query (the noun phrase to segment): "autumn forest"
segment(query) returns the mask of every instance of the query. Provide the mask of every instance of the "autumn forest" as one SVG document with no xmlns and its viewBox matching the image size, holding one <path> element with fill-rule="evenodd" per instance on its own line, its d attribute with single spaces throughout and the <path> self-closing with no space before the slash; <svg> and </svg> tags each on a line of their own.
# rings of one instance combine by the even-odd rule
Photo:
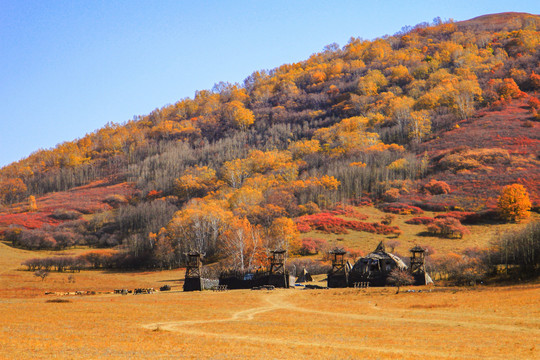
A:
<svg viewBox="0 0 540 360">
<path fill-rule="evenodd" d="M 293 258 L 315 268 L 314 254 L 323 257 L 340 236 L 352 233 L 383 237 L 396 246 L 405 235 L 403 226 L 416 229 L 413 236 L 440 257 L 432 257 L 432 269 L 458 281 L 486 276 L 497 264 L 513 265 L 524 275 L 538 275 L 540 268 L 539 221 L 540 189 L 540 16 L 507 12 L 460 22 L 438 18 L 374 40 L 351 38 L 345 46 L 330 44 L 304 61 L 253 72 L 242 84 L 218 83 L 212 88 L 123 123 L 112 123 L 78 139 L 58 144 L 55 148 L 38 150 L 26 158 L 0 169 L 0 236 L 9 246 L 34 250 L 56 250 L 85 247 L 80 255 L 29 259 L 22 265 L 31 270 L 59 271 L 86 268 L 169 269 L 184 266 L 184 254 L 192 249 L 205 253 L 205 262 L 242 270 L 264 266 L 269 249 L 285 248 Z M 473 226 L 508 226 L 515 230 L 492 238 L 484 246 L 446 245 L 439 249 L 427 240 L 435 237 L 449 245 L 470 237 Z M 344 243 L 352 257 L 373 250 Z M 373 216 L 373 211 L 385 213 L 382 219 Z M 466 270 L 458 273 L 452 264 Z"/>
</svg>

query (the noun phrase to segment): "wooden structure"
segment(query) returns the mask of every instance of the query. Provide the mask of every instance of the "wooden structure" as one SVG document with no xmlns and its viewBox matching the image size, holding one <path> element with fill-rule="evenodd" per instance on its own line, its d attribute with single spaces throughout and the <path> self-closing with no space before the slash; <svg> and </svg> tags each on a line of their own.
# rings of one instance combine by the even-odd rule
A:
<svg viewBox="0 0 540 360">
<path fill-rule="evenodd" d="M 417 245 L 408 251 L 412 252 L 411 253 L 410 260 L 410 272 L 413 277 L 415 281 L 415 285 L 426 285 L 433 282 L 427 273 L 425 265 L 425 254 L 426 250 L 421 247 Z"/>
<path fill-rule="evenodd" d="M 286 255 L 286 250 L 281 249 L 277 249 L 270 252 L 268 259 L 269 264 L 269 268 L 261 268 L 257 270 L 250 269 L 242 271 L 233 269 L 222 271 L 219 276 L 219 285 L 227 286 L 227 289 L 246 289 L 261 288 L 267 286 L 282 288 L 286 288 L 290 286 L 289 274 L 285 267 Z"/>
<path fill-rule="evenodd" d="M 205 255 L 198 252 L 192 251 L 185 254 L 187 259 L 186 265 L 186 269 L 185 278 L 183 289 L 185 291 L 201 291 L 204 289 L 202 275 L 202 257 Z"/>
<path fill-rule="evenodd" d="M 268 276 L 268 281 L 267 285 L 272 285 L 276 287 L 281 287 L 285 288 L 289 287 L 289 274 L 285 268 L 286 250 L 282 249 L 277 249 L 270 252 L 270 256 L 269 258 L 270 264 L 270 268 Z"/>
<path fill-rule="evenodd" d="M 380 242 L 376 249 L 371 253 L 360 259 L 355 263 L 349 276 L 350 286 L 352 286 L 356 283 L 368 283 L 368 287 L 375 286 L 385 286 L 390 272 L 396 268 L 406 270 L 407 268 L 406 264 L 397 256 L 387 252 L 383 243 L 384 242 Z"/>
<path fill-rule="evenodd" d="M 347 252 L 343 249 L 339 248 L 336 248 L 330 251 L 330 253 L 333 257 L 332 262 L 332 268 L 328 274 L 327 283 L 329 288 L 337 288 L 348 287 L 349 279 L 349 273 L 351 269 L 350 263 L 346 261 L 344 257 Z"/>
</svg>

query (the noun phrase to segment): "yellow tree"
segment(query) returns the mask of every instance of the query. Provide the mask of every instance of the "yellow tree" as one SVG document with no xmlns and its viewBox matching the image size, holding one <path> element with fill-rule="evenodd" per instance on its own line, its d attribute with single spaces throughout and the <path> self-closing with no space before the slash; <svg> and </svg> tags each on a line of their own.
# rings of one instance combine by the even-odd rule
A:
<svg viewBox="0 0 540 360">
<path fill-rule="evenodd" d="M 252 111 L 244 107 L 244 104 L 237 100 L 235 100 L 228 103 L 226 107 L 226 111 L 228 115 L 232 122 L 242 130 L 244 130 L 254 123 L 255 119 L 254 115 Z"/>
<path fill-rule="evenodd" d="M 176 248 L 181 252 L 193 250 L 206 253 L 209 258 L 215 255 L 219 244 L 228 228 L 233 214 L 227 208 L 227 204 L 221 201 L 208 201 L 195 199 L 190 202 L 186 208 L 175 213 L 172 219 L 167 226 L 167 234 L 174 240 Z"/>
<path fill-rule="evenodd" d="M 175 185 L 176 191 L 179 197 L 184 200 L 188 200 L 194 197 L 201 197 L 210 191 L 214 190 L 220 185 L 217 179 L 215 170 L 205 166 L 195 166 L 193 167 L 189 167 L 182 176 L 175 180 Z"/>
<path fill-rule="evenodd" d="M 454 88 L 455 90 L 452 95 L 453 99 L 454 110 L 458 116 L 462 119 L 466 119 L 472 115 L 475 109 L 475 105 L 476 101 L 481 101 L 482 91 L 476 79 L 471 80 L 467 80 L 461 81 L 456 84 Z"/>
<path fill-rule="evenodd" d="M 0 199 L 8 203 L 15 201 L 17 198 L 27 191 L 27 187 L 23 181 L 19 178 L 9 178 L 11 179 L 0 180 Z"/>
<path fill-rule="evenodd" d="M 223 239 L 220 244 L 220 248 L 224 254 L 232 261 L 234 268 L 243 271 L 246 269 L 250 269 L 254 266 L 255 262 L 259 257 L 258 254 L 262 252 L 260 233 L 259 229 L 251 224 L 246 218 L 235 218 L 231 220 L 229 229 L 225 233 Z"/>
<path fill-rule="evenodd" d="M 522 184 L 512 184 L 504 187 L 498 200 L 498 207 L 500 215 L 506 220 L 519 222 L 522 219 L 529 217 L 530 213 L 531 204 L 528 192 Z"/>
<path fill-rule="evenodd" d="M 321 128 L 315 132 L 314 137 L 319 140 L 324 144 L 324 148 L 330 152 L 337 154 L 347 153 L 351 151 L 361 150 L 373 145 L 380 143 L 378 134 L 369 132 L 366 131 L 366 126 L 369 120 L 365 117 L 358 116 L 344 119 L 342 121 L 327 128 Z"/>
<path fill-rule="evenodd" d="M 289 151 L 292 153 L 293 159 L 300 159 L 307 155 L 318 152 L 320 149 L 320 144 L 319 140 L 314 139 L 312 140 L 303 140 L 292 142 L 289 146 Z"/>
<path fill-rule="evenodd" d="M 300 247 L 299 233 L 295 223 L 292 219 L 284 217 L 274 219 L 270 227 L 269 232 L 269 238 L 271 241 L 270 247 L 277 248 L 281 248 L 287 250 L 291 253 L 296 253 L 299 251 Z"/>
<path fill-rule="evenodd" d="M 420 111 L 415 111 L 410 114 L 410 118 L 407 124 L 408 136 L 415 141 L 419 142 L 427 135 L 431 132 L 431 120 L 429 114 L 425 109 Z"/>
<path fill-rule="evenodd" d="M 161 270 L 165 269 L 163 268 L 171 269 L 175 261 L 175 254 L 174 247 L 169 236 L 168 236 L 165 228 L 161 228 L 158 233 L 150 233 L 149 237 L 153 244 L 153 257 L 155 262 L 159 265 Z"/>
<path fill-rule="evenodd" d="M 35 197 L 36 196 L 30 195 L 28 199 L 29 205 L 29 206 L 28 210 L 32 212 L 35 211 L 37 211 L 37 205 Z"/>
</svg>

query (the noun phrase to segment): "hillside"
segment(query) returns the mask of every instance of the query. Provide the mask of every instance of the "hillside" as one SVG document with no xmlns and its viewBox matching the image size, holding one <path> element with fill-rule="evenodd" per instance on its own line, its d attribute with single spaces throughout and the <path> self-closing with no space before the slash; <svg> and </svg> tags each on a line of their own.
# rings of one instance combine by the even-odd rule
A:
<svg viewBox="0 0 540 360">
<path fill-rule="evenodd" d="M 254 73 L 241 84 L 218 83 L 213 89 L 197 91 L 193 99 L 186 98 L 123 124 L 110 124 L 79 139 L 62 143 L 53 149 L 36 151 L 29 157 L 0 169 L 0 233 L 10 245 L 31 249 L 62 249 L 77 246 L 115 249 L 93 266 L 160 268 L 180 267 L 185 252 L 193 248 L 207 254 L 207 260 L 242 269 L 260 265 L 268 248 L 284 247 L 296 254 L 305 253 L 304 234 L 332 226 L 331 236 L 354 230 L 367 236 L 392 238 L 408 233 L 404 244 L 412 244 L 423 230 L 407 231 L 406 219 L 427 225 L 441 218 L 453 218 L 451 234 L 429 233 L 429 237 L 466 237 L 470 231 L 459 222 L 488 226 L 506 222 L 496 214 L 496 201 L 504 186 L 519 183 L 530 196 L 533 209 L 539 208 L 539 154 L 540 16 L 505 12 L 460 22 L 436 20 L 433 24 L 421 24 L 373 41 L 352 38 L 346 46 L 331 45 L 304 61 Z M 445 253 L 460 252 L 471 246 L 489 246 L 490 239 L 441 245 Z M 429 219 L 369 217 L 366 212 L 418 216 L 429 210 Z M 371 250 L 353 242 L 362 251 Z"/>
</svg>

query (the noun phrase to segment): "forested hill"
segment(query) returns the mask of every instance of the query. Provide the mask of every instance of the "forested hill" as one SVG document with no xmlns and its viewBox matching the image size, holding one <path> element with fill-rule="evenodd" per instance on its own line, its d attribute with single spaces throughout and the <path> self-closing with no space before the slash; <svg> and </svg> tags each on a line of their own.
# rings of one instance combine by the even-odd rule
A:
<svg viewBox="0 0 540 360">
<path fill-rule="evenodd" d="M 77 140 L 61 143 L 55 149 L 37 151 L 27 158 L 0 169 L 0 199 L 7 213 L 13 213 L 12 204 L 22 211 L 28 198 L 41 196 L 96 182 L 114 184 L 129 183 L 134 187 L 129 195 L 108 196 L 108 204 L 114 204 L 116 220 L 96 221 L 93 236 L 115 237 L 114 244 L 129 236 L 158 237 L 157 232 L 192 237 L 184 225 L 194 216 L 212 213 L 217 220 L 240 226 L 264 226 L 268 231 L 268 240 L 282 238 L 294 224 L 292 218 L 334 206 L 338 202 L 378 201 L 392 192 L 410 202 L 424 202 L 418 190 L 430 180 L 443 180 L 446 172 L 459 185 L 461 177 L 477 173 L 488 174 L 510 165 L 518 169 L 483 193 L 487 200 L 495 198 L 501 186 L 516 182 L 525 184 L 536 202 L 538 158 L 529 154 L 538 150 L 538 101 L 536 93 L 540 88 L 540 17 L 536 15 L 506 13 L 484 16 L 463 22 L 442 21 L 405 28 L 399 33 L 370 41 L 352 37 L 343 48 L 334 43 L 302 62 L 283 65 L 268 71 L 256 71 L 241 84 L 217 83 L 212 90 L 198 90 L 193 99 L 186 98 L 123 124 L 110 124 Z M 478 109 L 501 112 L 502 122 L 488 122 L 486 126 L 498 143 L 468 143 L 452 149 L 453 135 L 476 123 Z M 429 203 L 442 203 L 446 208 L 489 207 L 490 202 L 467 201 L 476 194 L 459 192 L 453 197 L 444 192 L 429 198 Z M 503 113 L 513 107 L 521 110 L 519 137 L 505 130 L 502 142 L 498 132 L 513 116 Z M 197 246 L 215 250 L 220 235 L 217 226 L 213 235 L 201 237 Z M 522 147 L 507 147 L 519 140 Z M 434 144 L 440 151 L 436 153 L 427 144 Z"/>
</svg>

